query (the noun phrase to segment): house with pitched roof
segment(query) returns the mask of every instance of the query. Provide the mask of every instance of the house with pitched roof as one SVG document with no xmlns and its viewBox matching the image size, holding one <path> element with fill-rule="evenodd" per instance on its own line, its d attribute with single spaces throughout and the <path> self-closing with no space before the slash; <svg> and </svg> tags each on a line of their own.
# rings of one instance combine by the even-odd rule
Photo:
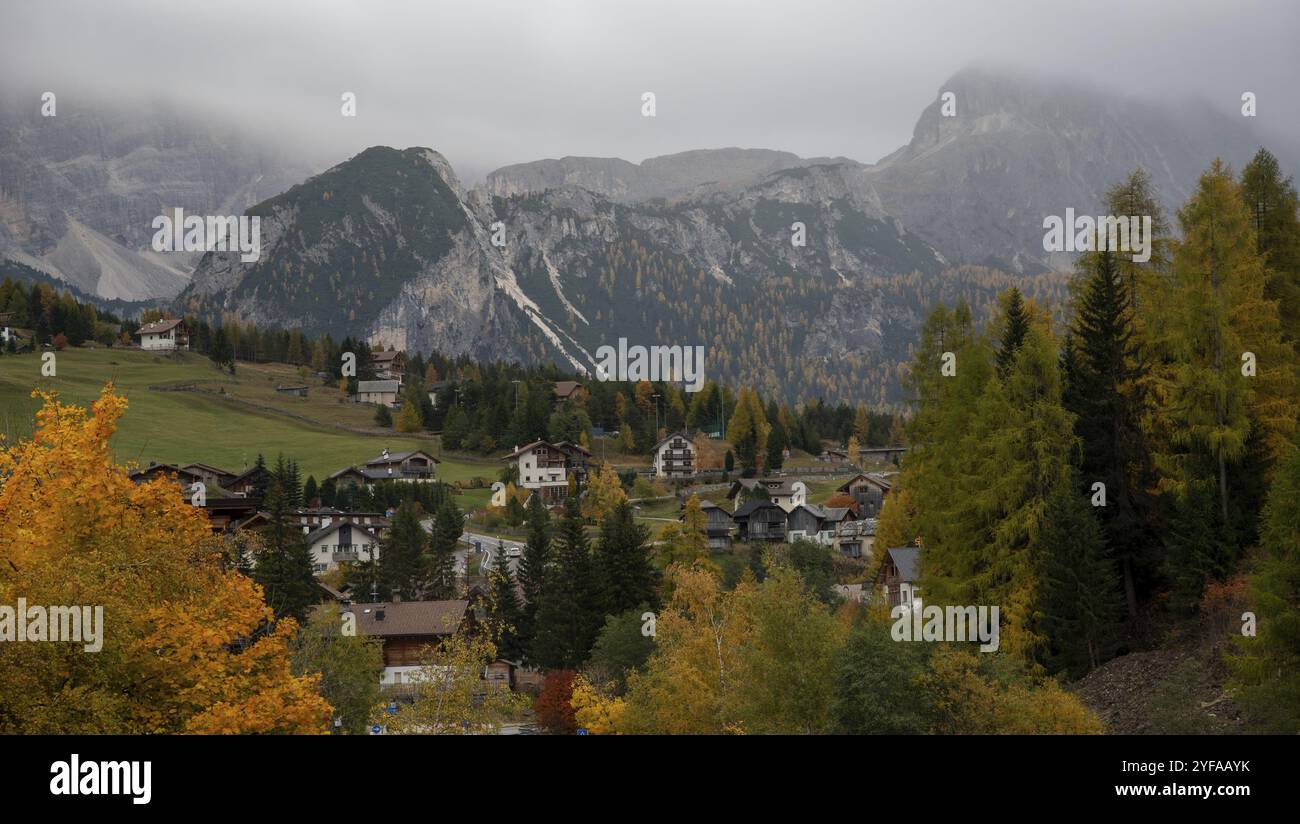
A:
<svg viewBox="0 0 1300 824">
<path fill-rule="evenodd" d="M 760 487 L 765 491 L 768 499 L 788 512 L 807 501 L 807 489 L 805 483 L 787 478 L 740 478 L 733 482 L 726 496 L 733 504 L 733 510 L 738 510 L 744 500 L 751 496 L 746 494 Z"/>
<path fill-rule="evenodd" d="M 405 365 L 403 353 L 399 351 L 373 351 L 370 356 L 375 375 L 380 380 L 396 380 L 399 384 L 403 381 Z"/>
<path fill-rule="evenodd" d="M 732 518 L 737 530 L 736 539 L 741 542 L 756 541 L 763 541 L 771 543 L 781 543 L 786 541 L 787 513 L 778 505 L 770 501 L 750 500 L 743 504 L 733 513 Z"/>
<path fill-rule="evenodd" d="M 379 639 L 382 643 L 384 669 L 381 675 L 381 685 L 390 693 L 402 694 L 413 692 L 412 672 L 421 668 L 424 649 L 464 629 L 473 629 L 475 620 L 467 600 L 441 601 L 398 601 L 379 603 L 358 603 L 344 606 L 342 610 L 355 616 L 357 635 Z"/>
<path fill-rule="evenodd" d="M 394 379 L 382 379 L 380 380 L 364 380 L 358 381 L 356 394 L 354 398 L 356 402 L 381 405 L 392 408 L 397 406 L 398 400 L 401 390 L 401 383 Z"/>
<path fill-rule="evenodd" d="M 309 547 L 314 573 L 320 574 L 337 569 L 342 565 L 378 561 L 380 552 L 380 538 L 371 528 L 345 520 L 333 520 L 306 534 L 305 540 Z"/>
<path fill-rule="evenodd" d="M 890 606 L 908 605 L 908 601 L 915 602 L 918 596 L 919 588 L 916 584 L 920 576 L 920 548 L 916 547 L 888 548 L 876 577 L 875 586 Z"/>
<path fill-rule="evenodd" d="M 569 479 L 573 478 L 579 483 L 585 483 L 593 454 L 580 445 L 567 441 L 553 443 L 540 440 L 515 449 L 501 460 L 516 463 L 517 469 L 516 486 L 532 490 L 541 496 L 542 502 L 547 505 L 559 503 L 567 495 Z"/>
<path fill-rule="evenodd" d="M 136 334 L 140 339 L 140 349 L 147 351 L 165 351 L 188 350 L 189 346 L 189 333 L 182 319 L 167 319 L 152 322 L 140 327 Z"/>
<path fill-rule="evenodd" d="M 656 477 L 668 479 L 686 479 L 696 476 L 696 448 L 687 431 L 679 430 L 659 441 L 653 448 L 653 469 Z"/>
<path fill-rule="evenodd" d="M 879 473 L 860 473 L 838 487 L 837 491 L 851 497 L 859 506 L 858 514 L 862 517 L 876 517 L 883 506 L 884 499 L 891 489 L 892 484 L 886 476 Z"/>
</svg>

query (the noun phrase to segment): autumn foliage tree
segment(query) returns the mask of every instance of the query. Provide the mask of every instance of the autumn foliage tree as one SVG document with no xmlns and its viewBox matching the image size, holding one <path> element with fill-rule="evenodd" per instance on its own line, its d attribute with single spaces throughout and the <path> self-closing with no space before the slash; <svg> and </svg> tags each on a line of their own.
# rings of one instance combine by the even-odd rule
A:
<svg viewBox="0 0 1300 824">
<path fill-rule="evenodd" d="M 274 621 L 257 584 L 225 565 L 205 514 L 182 497 L 173 478 L 137 484 L 111 458 L 109 440 L 128 404 L 109 384 L 88 411 L 44 394 L 32 439 L 0 447 L 0 603 L 15 604 L 20 596 L 30 604 L 103 606 L 102 650 L 88 653 L 80 643 L 0 643 L 0 732 L 104 734 L 144 733 L 309 733 L 326 731 L 332 708 L 317 692 L 315 675 L 295 676 L 290 669 L 290 644 L 298 627 L 293 620 Z"/>
</svg>

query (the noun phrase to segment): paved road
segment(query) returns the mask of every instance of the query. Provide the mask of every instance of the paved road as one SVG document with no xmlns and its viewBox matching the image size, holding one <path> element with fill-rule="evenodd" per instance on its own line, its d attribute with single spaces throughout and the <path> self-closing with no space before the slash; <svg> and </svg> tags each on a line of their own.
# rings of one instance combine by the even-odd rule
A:
<svg viewBox="0 0 1300 824">
<path fill-rule="evenodd" d="M 465 575 L 470 556 L 476 552 L 476 545 L 482 556 L 479 569 L 490 569 L 499 543 L 503 543 L 507 548 L 517 547 L 522 551 L 524 544 L 507 539 L 503 540 L 493 536 L 465 531 L 460 538 L 460 543 L 454 554 L 454 570 L 457 575 Z M 511 558 L 509 564 L 512 572 L 517 574 L 519 558 Z M 424 519 L 421 524 L 426 531 L 432 531 L 432 519 Z"/>
<path fill-rule="evenodd" d="M 522 552 L 524 544 L 514 541 L 466 531 L 459 540 L 468 544 L 465 554 L 466 558 L 476 544 L 481 548 L 483 557 L 479 569 L 490 569 L 494 561 L 495 554 L 499 545 L 504 545 L 507 549 L 517 547 Z M 513 574 L 517 572 L 520 558 L 509 558 L 509 566 Z M 457 561 L 460 566 L 457 574 L 463 574 L 464 568 L 464 561 Z"/>
</svg>

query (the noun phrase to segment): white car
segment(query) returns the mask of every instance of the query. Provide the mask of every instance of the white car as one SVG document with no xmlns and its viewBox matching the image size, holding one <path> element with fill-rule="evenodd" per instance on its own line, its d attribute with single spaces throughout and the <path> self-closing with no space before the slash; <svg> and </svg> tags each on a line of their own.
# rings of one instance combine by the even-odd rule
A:
<svg viewBox="0 0 1300 824">
<path fill-rule="evenodd" d="M 505 552 L 506 557 L 511 558 L 521 558 L 523 553 L 522 547 L 515 545 L 513 546 L 506 547 Z"/>
</svg>

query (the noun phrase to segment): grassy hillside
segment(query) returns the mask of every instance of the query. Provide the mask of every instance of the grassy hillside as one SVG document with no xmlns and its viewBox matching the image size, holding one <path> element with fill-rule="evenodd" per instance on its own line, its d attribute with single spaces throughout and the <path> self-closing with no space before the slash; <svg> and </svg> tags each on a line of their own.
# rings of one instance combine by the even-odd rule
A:
<svg viewBox="0 0 1300 824">
<path fill-rule="evenodd" d="M 386 446 L 393 451 L 420 448 L 442 458 L 439 475 L 447 481 L 495 477 L 500 464 L 442 456 L 437 436 L 402 436 L 373 427 L 373 407 L 344 403 L 338 390 L 319 385 L 315 379 L 303 379 L 294 367 L 281 364 L 239 364 L 236 376 L 221 374 L 207 359 L 193 354 L 165 357 L 133 350 L 79 349 L 57 353 L 57 377 L 41 378 L 39 355 L 0 355 L 0 432 L 10 439 L 29 436 L 39 400 L 30 396 L 35 387 L 57 390 L 63 400 L 85 405 L 95 399 L 106 381 L 113 381 L 130 405 L 112 442 L 117 462 L 203 462 L 236 471 L 252 464 L 260 451 L 270 461 L 279 453 L 297 459 L 304 474 L 321 479 L 340 468 L 378 456 Z M 304 383 L 310 386 L 308 398 L 284 397 L 275 391 L 276 384 Z"/>
</svg>

